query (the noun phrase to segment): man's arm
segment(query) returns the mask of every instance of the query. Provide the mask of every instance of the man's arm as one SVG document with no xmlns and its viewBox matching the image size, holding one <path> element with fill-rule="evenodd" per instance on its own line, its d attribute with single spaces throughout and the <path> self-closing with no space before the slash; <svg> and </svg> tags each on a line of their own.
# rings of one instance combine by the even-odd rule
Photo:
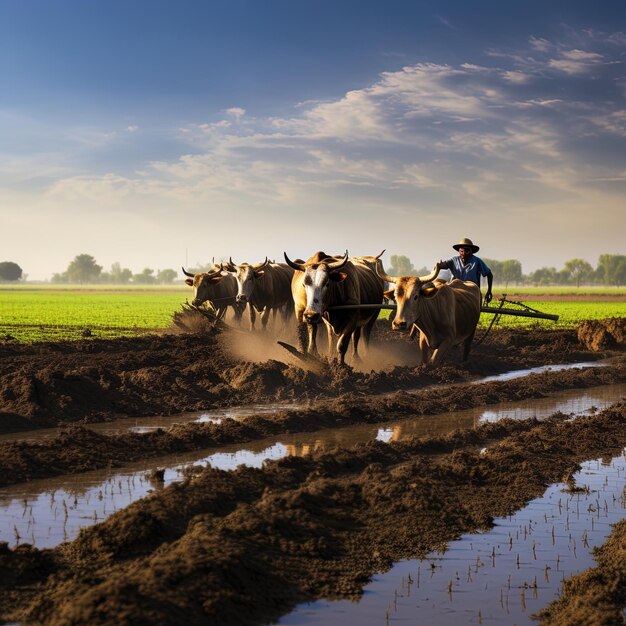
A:
<svg viewBox="0 0 626 626">
<path fill-rule="evenodd" d="M 491 271 L 489 271 L 489 272 L 486 276 L 488 284 L 488 288 L 484 298 L 484 304 L 485 306 L 489 304 L 491 302 L 492 298 L 492 291 L 493 275 Z"/>
</svg>

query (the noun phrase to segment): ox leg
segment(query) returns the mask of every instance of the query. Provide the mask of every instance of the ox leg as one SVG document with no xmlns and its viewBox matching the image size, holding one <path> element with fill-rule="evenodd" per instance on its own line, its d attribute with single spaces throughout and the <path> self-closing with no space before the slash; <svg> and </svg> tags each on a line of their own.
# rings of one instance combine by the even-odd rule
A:
<svg viewBox="0 0 626 626">
<path fill-rule="evenodd" d="M 255 311 L 253 306 L 249 304 L 250 325 L 250 330 L 255 330 L 256 315 L 256 311 Z"/>
<path fill-rule="evenodd" d="M 325 323 L 325 330 L 327 334 L 327 354 L 328 358 L 332 358 L 335 352 L 336 346 L 336 339 L 333 331 L 331 326 L 327 323 Z"/>
<path fill-rule="evenodd" d="M 416 331 L 419 335 L 419 347 L 422 361 L 422 365 L 427 365 L 430 361 L 432 356 L 432 352 L 429 345 L 426 336 L 418 330 Z"/>
<path fill-rule="evenodd" d="M 280 315 L 282 322 L 282 329 L 284 330 L 289 328 L 291 320 L 294 314 L 293 307 L 287 304 L 280 308 Z"/>
<path fill-rule="evenodd" d="M 441 341 L 443 342 L 434 350 L 431 360 L 432 367 L 438 367 L 442 361 L 450 346 L 451 346 L 452 340 Z"/>
<path fill-rule="evenodd" d="M 371 334 L 377 320 L 378 315 L 373 315 L 370 319 L 365 325 L 363 329 L 363 336 L 365 347 L 369 348 Z"/>
<path fill-rule="evenodd" d="M 463 362 L 467 361 L 468 359 L 475 332 L 475 329 L 468 338 L 464 341 L 463 348 Z"/>
<path fill-rule="evenodd" d="M 345 355 L 347 351 L 348 347 L 353 331 L 351 330 L 345 332 L 341 334 L 337 343 L 337 350 L 339 355 L 339 359 L 341 366 L 345 365 Z"/>
<path fill-rule="evenodd" d="M 354 331 L 352 336 L 353 346 L 353 362 L 360 362 L 361 358 L 358 352 L 358 347 L 361 336 L 361 331 L 362 331 L 361 327 L 357 327 Z"/>
<path fill-rule="evenodd" d="M 315 357 L 319 357 L 316 344 L 317 337 L 318 325 L 316 324 L 307 324 L 308 332 L 308 353 Z"/>
<path fill-rule="evenodd" d="M 267 330 L 267 326 L 271 310 L 269 307 L 265 307 L 261 315 L 261 318 L 262 330 L 265 331 Z"/>
</svg>

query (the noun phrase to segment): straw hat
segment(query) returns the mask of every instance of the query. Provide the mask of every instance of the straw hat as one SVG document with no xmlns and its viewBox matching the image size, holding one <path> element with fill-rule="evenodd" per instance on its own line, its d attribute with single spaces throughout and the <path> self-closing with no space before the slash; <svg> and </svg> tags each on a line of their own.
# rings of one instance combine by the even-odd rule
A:
<svg viewBox="0 0 626 626">
<path fill-rule="evenodd" d="M 459 241 L 459 243 L 452 246 L 453 248 L 454 249 L 458 251 L 460 247 L 469 247 L 471 248 L 473 253 L 477 252 L 479 250 L 479 246 L 475 245 L 469 238 L 464 238 Z"/>
</svg>

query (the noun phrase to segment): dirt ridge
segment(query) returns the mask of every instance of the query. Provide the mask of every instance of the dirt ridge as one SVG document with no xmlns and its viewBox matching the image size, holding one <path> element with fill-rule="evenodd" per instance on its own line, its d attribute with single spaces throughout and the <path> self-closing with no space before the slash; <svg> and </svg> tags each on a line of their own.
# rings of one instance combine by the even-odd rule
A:
<svg viewBox="0 0 626 626">
<path fill-rule="evenodd" d="M 355 597 L 373 573 L 386 570 L 395 560 L 420 556 L 467 532 L 490 527 L 493 517 L 508 514 L 542 493 L 549 483 L 567 479 L 584 459 L 618 453 L 626 443 L 626 404 L 620 403 L 594 416 L 570 420 L 558 414 L 543 422 L 507 420 L 440 437 L 415 439 L 391 444 L 373 442 L 348 449 L 267 463 L 262 470 L 243 468 L 231 473 L 210 469 L 121 510 L 101 524 L 82 531 L 76 540 L 51 551 L 20 550 L 0 552 L 0 580 L 7 580 L 7 569 L 22 571 L 22 581 L 5 585 L 0 597 L 1 617 L 29 624 L 178 624 L 183 617 L 186 624 L 258 624 L 276 618 L 299 602 L 321 597 Z"/>
</svg>

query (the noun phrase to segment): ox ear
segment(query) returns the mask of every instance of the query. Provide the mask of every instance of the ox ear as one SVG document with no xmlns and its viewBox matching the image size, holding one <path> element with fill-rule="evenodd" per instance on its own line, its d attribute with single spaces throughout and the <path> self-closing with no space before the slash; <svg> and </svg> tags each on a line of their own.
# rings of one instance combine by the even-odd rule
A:
<svg viewBox="0 0 626 626">
<path fill-rule="evenodd" d="M 394 293 L 395 295 L 395 289 L 391 289 L 383 292 L 383 294 L 385 298 L 389 300 L 395 300 Z"/>
<path fill-rule="evenodd" d="M 345 272 L 335 271 L 329 274 L 330 281 L 331 280 L 335 282 L 340 282 L 344 281 L 347 277 L 349 275 Z"/>
<path fill-rule="evenodd" d="M 184 281 L 188 286 L 193 287 L 194 283 L 194 281 L 190 278 L 188 278 Z"/>
</svg>

